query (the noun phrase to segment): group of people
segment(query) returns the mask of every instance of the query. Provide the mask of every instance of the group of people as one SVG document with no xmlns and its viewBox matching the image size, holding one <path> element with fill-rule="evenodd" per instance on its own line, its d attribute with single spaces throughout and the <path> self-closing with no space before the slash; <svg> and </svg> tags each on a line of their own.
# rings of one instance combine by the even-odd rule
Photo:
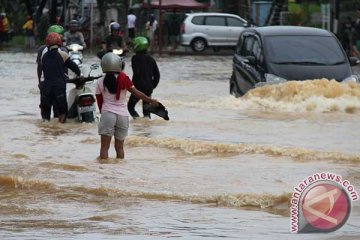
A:
<svg viewBox="0 0 360 240">
<path fill-rule="evenodd" d="M 151 43 L 151 50 L 153 51 L 159 43 L 160 36 L 159 32 L 159 28 L 162 27 L 163 30 L 162 35 L 164 41 L 163 43 L 167 44 L 172 48 L 170 49 L 175 50 L 178 46 L 180 39 L 180 23 L 178 17 L 174 12 L 170 17 L 168 20 L 165 20 L 163 26 L 160 26 L 156 18 L 154 14 L 150 14 L 149 22 L 148 20 L 145 27 L 145 28 L 147 32 L 147 36 L 149 40 Z M 165 39 L 164 36 L 168 36 Z"/>
<path fill-rule="evenodd" d="M 357 17 L 355 21 L 354 22 L 352 18 L 348 16 L 345 21 L 343 25 L 343 46 L 348 56 L 354 56 L 360 58 L 360 8 L 358 9 L 357 10 Z"/>
<path fill-rule="evenodd" d="M 144 117 L 150 118 L 150 112 L 146 105 L 150 104 L 155 107 L 161 105 L 158 101 L 151 98 L 152 93 L 159 83 L 160 77 L 160 73 L 155 59 L 147 53 L 149 46 L 149 40 L 145 37 L 134 37 L 132 43 L 135 54 L 131 59 L 133 74 L 132 81 L 124 72 L 124 59 L 115 54 L 110 51 L 105 51 L 101 58 L 101 64 L 102 70 L 105 75 L 102 79 L 98 80 L 96 86 L 96 97 L 101 116 L 98 128 L 98 132 L 101 137 L 100 158 L 104 159 L 108 158 L 108 152 L 110 145 L 112 136 L 115 136 L 115 147 L 117 158 L 124 158 L 124 141 L 128 133 L 129 123 L 129 113 L 134 119 L 141 116 L 135 111 L 135 106 L 139 100 L 143 100 L 143 113 Z M 67 118 L 68 108 L 66 93 L 67 71 L 69 69 L 74 72 L 80 81 L 82 77 L 80 69 L 70 58 L 64 45 L 64 41 L 72 41 L 72 37 L 77 40 L 84 41 L 75 31 L 66 32 L 62 26 L 58 25 L 53 25 L 48 28 L 48 33 L 45 40 L 45 44 L 38 49 L 37 64 L 38 85 L 40 90 L 40 110 L 43 121 L 49 121 L 51 117 L 51 110 L 60 123 L 65 123 Z M 111 33 L 105 40 L 101 46 L 105 49 L 110 49 L 116 44 L 122 45 L 126 43 L 123 40 L 118 34 L 121 26 L 115 22 L 111 26 Z M 132 93 L 127 104 L 126 91 Z"/>
</svg>

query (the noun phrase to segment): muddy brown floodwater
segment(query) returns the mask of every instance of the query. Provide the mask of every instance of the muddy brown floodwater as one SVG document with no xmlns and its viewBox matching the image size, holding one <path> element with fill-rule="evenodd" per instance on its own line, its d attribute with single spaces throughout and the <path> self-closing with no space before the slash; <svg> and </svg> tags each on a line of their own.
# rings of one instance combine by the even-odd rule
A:
<svg viewBox="0 0 360 240">
<path fill-rule="evenodd" d="M 186 239 L 220 239 L 358 239 L 360 231 L 360 201 L 352 202 L 352 211 L 347 223 L 340 229 L 332 233 L 299 235 L 290 233 L 290 201 L 293 190 L 303 179 L 315 173 L 330 172 L 342 175 L 360 192 L 360 85 L 355 83 L 344 84 L 323 79 L 267 86 L 250 91 L 246 96 L 237 99 L 229 95 L 228 81 L 231 73 L 232 56 L 173 56 L 157 58 L 161 73 L 160 83 L 153 95 L 169 109 L 170 122 L 154 116 L 151 120 L 142 119 L 130 122 L 129 136 L 126 141 L 126 160 L 111 159 L 99 162 L 97 158 L 99 149 L 99 138 L 97 134 L 97 124 L 82 124 L 71 121 L 63 125 L 56 122 L 44 123 L 40 120 L 39 106 L 39 92 L 36 85 L 35 53 L 0 52 L 0 154 L 0 239 L 126 239 L 167 239 L 172 237 Z M 85 54 L 85 65 L 99 61 L 94 57 Z M 124 70 L 131 76 L 130 57 Z M 116 155 L 112 148 L 109 155 Z"/>
</svg>

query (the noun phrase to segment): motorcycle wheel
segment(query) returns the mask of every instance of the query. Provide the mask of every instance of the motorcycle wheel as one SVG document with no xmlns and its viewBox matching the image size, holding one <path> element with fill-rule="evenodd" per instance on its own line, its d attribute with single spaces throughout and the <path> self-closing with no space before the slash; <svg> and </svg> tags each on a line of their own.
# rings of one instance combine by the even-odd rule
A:
<svg viewBox="0 0 360 240">
<path fill-rule="evenodd" d="M 82 114 L 82 118 L 83 122 L 89 123 L 94 122 L 94 114 L 91 112 L 86 112 Z"/>
</svg>

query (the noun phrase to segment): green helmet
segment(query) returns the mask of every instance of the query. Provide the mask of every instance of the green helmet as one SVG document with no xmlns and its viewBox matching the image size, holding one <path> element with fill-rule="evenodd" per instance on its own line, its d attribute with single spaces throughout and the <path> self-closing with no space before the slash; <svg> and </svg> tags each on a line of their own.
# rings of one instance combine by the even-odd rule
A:
<svg viewBox="0 0 360 240">
<path fill-rule="evenodd" d="M 63 27 L 59 25 L 53 25 L 48 28 L 48 33 L 54 32 L 60 34 L 58 35 L 64 36 L 64 33 L 65 31 Z"/>
<path fill-rule="evenodd" d="M 144 51 L 142 50 L 147 50 L 147 49 L 149 46 L 149 42 L 147 38 L 145 37 L 136 37 L 135 39 L 134 37 L 133 43 L 133 47 L 135 52 Z"/>
</svg>

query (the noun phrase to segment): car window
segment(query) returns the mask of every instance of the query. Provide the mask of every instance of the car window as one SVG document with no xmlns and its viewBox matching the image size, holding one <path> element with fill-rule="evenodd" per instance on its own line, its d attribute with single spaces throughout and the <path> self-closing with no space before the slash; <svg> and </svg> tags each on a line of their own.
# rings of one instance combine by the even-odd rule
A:
<svg viewBox="0 0 360 240">
<path fill-rule="evenodd" d="M 240 55 L 245 57 L 246 56 L 251 56 L 252 54 L 252 50 L 255 39 L 253 36 L 245 36 L 243 40 L 243 42 L 241 48 Z"/>
<path fill-rule="evenodd" d="M 204 16 L 196 16 L 192 18 L 191 22 L 196 25 L 203 25 L 204 23 Z"/>
<path fill-rule="evenodd" d="M 225 17 L 217 16 L 207 16 L 205 21 L 205 25 L 216 26 L 226 26 L 225 21 Z"/>
<path fill-rule="evenodd" d="M 237 27 L 242 27 L 244 26 L 244 22 L 243 22 L 240 20 L 236 18 L 232 17 L 227 17 L 227 24 L 228 26 Z"/>
<path fill-rule="evenodd" d="M 263 56 L 261 46 L 258 40 L 256 39 L 255 39 L 253 44 L 252 51 L 251 55 L 255 57 L 257 61 L 257 62 L 261 64 L 263 60 Z"/>
<path fill-rule="evenodd" d="M 334 37 L 318 36 L 270 36 L 265 38 L 266 53 L 269 57 L 269 60 L 274 63 L 304 63 L 327 64 L 331 65 L 332 64 L 340 63 L 345 61 L 345 56 L 337 41 Z"/>
</svg>

